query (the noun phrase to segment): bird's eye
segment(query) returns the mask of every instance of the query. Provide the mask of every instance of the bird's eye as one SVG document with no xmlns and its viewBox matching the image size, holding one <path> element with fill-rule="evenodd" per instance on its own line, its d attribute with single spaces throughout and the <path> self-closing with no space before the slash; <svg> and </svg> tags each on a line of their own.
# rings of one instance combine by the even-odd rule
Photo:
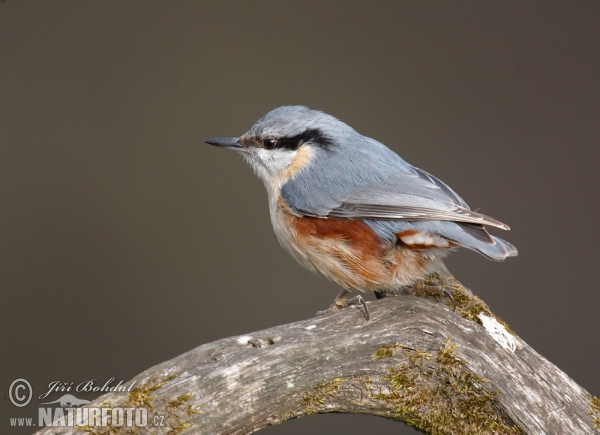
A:
<svg viewBox="0 0 600 435">
<path fill-rule="evenodd" d="M 275 139 L 267 139 L 263 140 L 263 147 L 268 150 L 274 149 L 276 147 L 277 143 Z"/>
</svg>

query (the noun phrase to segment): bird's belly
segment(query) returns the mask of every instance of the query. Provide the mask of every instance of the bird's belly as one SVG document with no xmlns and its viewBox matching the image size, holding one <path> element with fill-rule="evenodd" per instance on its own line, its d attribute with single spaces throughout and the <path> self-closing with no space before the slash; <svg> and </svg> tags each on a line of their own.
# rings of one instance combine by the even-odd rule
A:
<svg viewBox="0 0 600 435">
<path fill-rule="evenodd" d="M 417 250 L 391 242 L 382 241 L 377 234 L 362 221 L 298 217 L 290 213 L 283 207 L 278 207 L 272 218 L 275 232 L 282 246 L 287 249 L 298 262 L 310 270 L 319 274 L 346 289 L 367 290 L 392 290 L 411 283 L 435 269 L 437 255 L 423 255 L 423 251 Z"/>
</svg>

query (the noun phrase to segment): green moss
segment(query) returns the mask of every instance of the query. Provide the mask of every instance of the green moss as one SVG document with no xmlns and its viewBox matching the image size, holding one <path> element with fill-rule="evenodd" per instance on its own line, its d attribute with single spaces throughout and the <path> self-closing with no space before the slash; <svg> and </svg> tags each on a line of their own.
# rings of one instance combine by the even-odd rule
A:
<svg viewBox="0 0 600 435">
<path fill-rule="evenodd" d="M 373 409 L 381 410 L 378 415 L 404 422 L 420 431 L 431 434 L 469 433 L 486 434 L 522 434 L 521 430 L 503 411 L 497 399 L 500 392 L 489 389 L 487 380 L 469 371 L 464 361 L 456 355 L 458 347 L 449 337 L 439 345 L 438 352 L 431 353 L 418 349 L 409 349 L 398 343 L 382 345 L 371 355 L 377 361 L 394 357 L 392 364 L 399 360 L 404 361 L 388 369 L 386 376 L 374 380 L 371 375 L 351 376 L 347 378 L 336 378 L 324 381 L 302 394 L 302 399 L 294 409 L 283 411 L 278 422 L 304 415 L 308 415 L 320 412 L 339 411 L 339 395 L 356 398 L 357 392 L 360 401 L 367 399 L 372 402 Z"/>
<path fill-rule="evenodd" d="M 148 381 L 133 390 L 127 394 L 127 399 L 122 404 L 123 407 L 144 407 L 150 410 L 155 411 L 152 402 L 156 397 L 156 395 L 152 395 L 153 392 L 166 385 L 170 381 L 176 377 L 174 374 L 169 376 L 165 377 L 160 381 L 158 376 L 148 379 Z"/>
<path fill-rule="evenodd" d="M 439 347 L 437 358 L 437 362 L 442 365 L 449 366 L 458 366 L 463 365 L 465 361 L 456 357 L 455 352 L 458 347 L 457 344 L 452 343 L 451 338 L 448 336 L 445 342 Z"/>
<path fill-rule="evenodd" d="M 393 344 L 380 346 L 376 352 L 372 355 L 376 360 L 379 360 L 384 358 L 393 356 L 396 352 L 402 349 L 402 345 L 397 343 Z"/>
<path fill-rule="evenodd" d="M 498 392 L 486 390 L 487 380 L 472 373 L 464 367 L 465 362 L 455 356 L 456 346 L 449 338 L 441 344 L 435 359 L 436 364 L 432 364 L 433 355 L 421 350 L 404 349 L 406 363 L 388 369 L 388 376 L 381 379 L 390 384 L 390 393 L 371 396 L 375 399 L 385 401 L 387 405 L 393 409 L 390 413 L 390 417 L 404 421 L 409 425 L 423 432 L 433 434 L 462 433 L 495 434 L 518 434 L 522 433 L 507 416 L 502 413 L 497 401 Z"/>
<path fill-rule="evenodd" d="M 594 425 L 594 429 L 600 429 L 600 399 L 594 396 L 590 395 L 590 406 L 591 410 L 588 414 L 592 416 L 591 421 Z"/>
<path fill-rule="evenodd" d="M 280 420 L 273 424 L 276 424 L 281 423 L 289 419 L 295 418 L 297 417 L 297 413 L 296 413 L 290 409 L 287 409 L 282 412 L 279 418 L 279 419 Z"/>
<path fill-rule="evenodd" d="M 129 392 L 124 400 L 116 404 L 106 402 L 102 404 L 102 408 L 108 408 L 110 417 L 113 409 L 117 407 L 124 408 L 138 408 L 142 407 L 148 409 L 148 427 L 129 426 L 124 425 L 119 427 L 112 426 L 110 418 L 106 427 L 99 427 L 79 426 L 75 429 L 95 435 L 114 435 L 121 434 L 136 435 L 146 433 L 151 429 L 158 430 L 158 432 L 174 435 L 193 425 L 193 416 L 201 412 L 186 402 L 195 396 L 191 394 L 183 394 L 170 401 L 163 399 L 156 399 L 157 395 L 152 393 L 163 387 L 178 376 L 170 375 L 162 378 L 158 377 L 152 377 L 138 387 Z M 163 426 L 154 428 L 150 426 L 156 421 Z"/>
<path fill-rule="evenodd" d="M 439 287 L 446 289 L 453 295 L 456 305 L 456 309 L 464 319 L 470 320 L 482 325 L 482 322 L 479 316 L 481 314 L 494 318 L 505 327 L 509 333 L 516 336 L 513 330 L 502 320 L 493 314 L 489 308 L 484 302 L 451 276 L 444 277 L 436 272 L 426 276 L 423 280 L 423 285 Z M 453 305 L 448 301 L 449 306 Z"/>
<path fill-rule="evenodd" d="M 339 378 L 335 378 L 328 381 L 323 381 L 311 390 L 304 393 L 301 405 L 305 414 L 308 415 L 316 413 L 326 403 L 327 397 L 334 397 L 339 391 L 340 384 L 347 382 L 347 379 Z"/>
</svg>

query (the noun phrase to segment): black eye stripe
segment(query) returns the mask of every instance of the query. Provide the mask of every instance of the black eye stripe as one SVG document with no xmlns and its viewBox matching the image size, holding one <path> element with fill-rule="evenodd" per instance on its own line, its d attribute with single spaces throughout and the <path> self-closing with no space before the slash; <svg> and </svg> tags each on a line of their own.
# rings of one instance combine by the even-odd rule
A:
<svg viewBox="0 0 600 435">
<path fill-rule="evenodd" d="M 301 144 L 303 142 L 296 137 L 292 137 L 288 138 L 281 138 L 278 142 L 278 148 L 286 149 L 291 150 L 297 150 Z"/>
<path fill-rule="evenodd" d="M 275 148 L 279 149 L 296 150 L 304 143 L 311 142 L 323 148 L 328 148 L 333 145 L 333 141 L 328 137 L 319 129 L 307 129 L 301 134 L 291 137 L 287 137 L 281 138 L 275 142 L 272 147 L 270 141 L 274 139 L 267 139 L 263 140 L 263 146 L 267 149 L 271 149 Z"/>
<path fill-rule="evenodd" d="M 327 148 L 331 147 L 334 143 L 332 139 L 324 134 L 320 129 L 307 129 L 301 134 L 297 136 L 301 143 L 307 142 L 311 142 L 323 148 Z"/>
</svg>

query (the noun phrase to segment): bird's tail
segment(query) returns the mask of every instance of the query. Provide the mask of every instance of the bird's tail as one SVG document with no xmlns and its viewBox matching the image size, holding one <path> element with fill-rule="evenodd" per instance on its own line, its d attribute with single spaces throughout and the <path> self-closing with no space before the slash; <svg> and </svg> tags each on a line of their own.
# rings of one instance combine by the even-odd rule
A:
<svg viewBox="0 0 600 435">
<path fill-rule="evenodd" d="M 447 238 L 454 241 L 464 247 L 477 252 L 495 261 L 503 261 L 506 257 L 518 256 L 518 251 L 513 245 L 506 241 L 497 237 L 490 235 L 485 228 L 481 225 L 465 223 L 457 223 L 459 231 L 452 231 L 451 234 L 442 234 Z"/>
</svg>

